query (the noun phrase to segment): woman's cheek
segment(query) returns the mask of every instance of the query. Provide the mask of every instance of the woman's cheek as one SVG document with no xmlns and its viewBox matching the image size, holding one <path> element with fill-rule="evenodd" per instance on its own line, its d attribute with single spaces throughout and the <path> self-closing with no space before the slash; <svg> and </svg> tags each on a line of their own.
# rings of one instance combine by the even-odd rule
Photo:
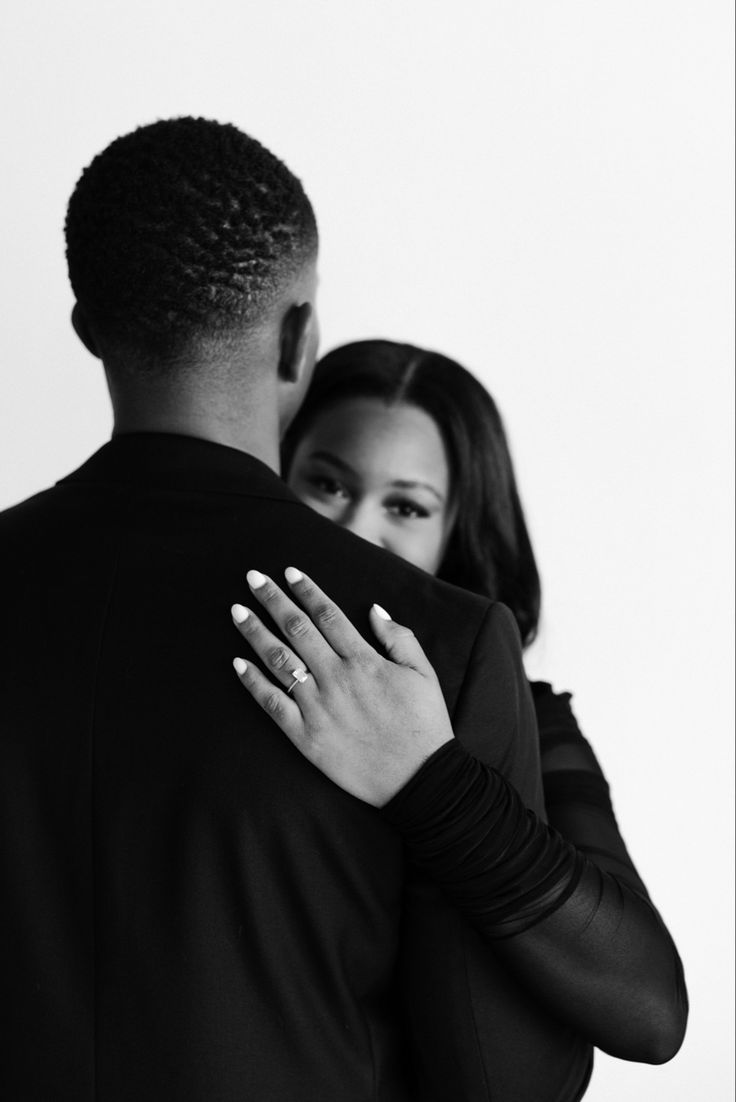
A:
<svg viewBox="0 0 736 1102">
<path fill-rule="evenodd" d="M 418 567 L 430 573 L 435 573 L 438 568 L 442 550 L 442 532 L 439 526 L 435 526 L 428 522 L 415 522 L 411 528 L 407 527 L 398 533 L 394 533 L 388 549 Z"/>
<path fill-rule="evenodd" d="M 339 503 L 334 500 L 318 494 L 313 494 L 308 492 L 298 492 L 297 495 L 304 504 L 324 517 L 333 521 L 339 524 L 341 511 Z"/>
<path fill-rule="evenodd" d="M 444 526 L 438 519 L 435 523 L 433 517 L 433 523 L 428 522 L 423 543 L 423 561 L 420 566 L 429 573 L 435 574 L 439 567 L 443 554 L 445 541 L 444 536 Z"/>
</svg>

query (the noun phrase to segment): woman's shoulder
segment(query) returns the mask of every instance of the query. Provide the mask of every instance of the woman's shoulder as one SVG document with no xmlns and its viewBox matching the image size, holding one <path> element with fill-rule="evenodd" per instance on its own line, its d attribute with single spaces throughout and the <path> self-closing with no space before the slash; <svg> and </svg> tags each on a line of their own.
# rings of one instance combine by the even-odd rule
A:
<svg viewBox="0 0 736 1102">
<path fill-rule="evenodd" d="M 572 694 L 568 692 L 556 692 L 550 683 L 541 681 L 529 681 L 534 704 L 539 732 L 543 772 L 569 770 L 591 772 L 602 776 L 602 770 L 590 743 L 583 735 L 571 705 Z"/>
<path fill-rule="evenodd" d="M 577 725 L 571 705 L 572 693 L 568 691 L 556 692 L 550 683 L 545 681 L 530 681 L 529 684 L 532 696 L 537 713 L 550 717 L 555 716 L 560 719 L 567 718 Z"/>
</svg>

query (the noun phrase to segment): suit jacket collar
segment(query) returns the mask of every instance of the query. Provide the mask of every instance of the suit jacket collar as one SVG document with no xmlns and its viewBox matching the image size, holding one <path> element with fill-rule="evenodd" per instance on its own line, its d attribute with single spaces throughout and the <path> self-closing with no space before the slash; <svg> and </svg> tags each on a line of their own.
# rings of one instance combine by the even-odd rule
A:
<svg viewBox="0 0 736 1102">
<path fill-rule="evenodd" d="M 165 433 L 131 433 L 114 437 L 87 460 L 79 469 L 60 481 L 58 485 L 83 484 L 100 484 L 131 488 L 181 490 L 191 492 L 231 493 L 293 501 L 298 501 L 280 477 L 259 459 L 240 450 L 199 438 Z"/>
</svg>

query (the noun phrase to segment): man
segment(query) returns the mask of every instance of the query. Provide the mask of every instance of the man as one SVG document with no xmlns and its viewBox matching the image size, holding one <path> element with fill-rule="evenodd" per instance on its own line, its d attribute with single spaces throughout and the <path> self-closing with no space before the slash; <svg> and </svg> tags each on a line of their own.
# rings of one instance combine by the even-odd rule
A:
<svg viewBox="0 0 736 1102">
<path fill-rule="evenodd" d="M 3 1026 L 0 1097 L 31 1102 L 235 1101 L 404 1102 L 416 1098 L 396 982 L 400 938 L 406 880 L 401 834 L 390 818 L 333 784 L 300 754 L 238 685 L 230 666 L 236 643 L 227 610 L 243 593 L 245 570 L 259 567 L 278 579 L 294 563 L 327 591 L 366 635 L 368 606 L 377 601 L 413 628 L 437 671 L 457 738 L 480 753 L 491 728 L 494 752 L 484 755 L 514 784 L 529 807 L 542 809 L 534 723 L 514 629 L 505 610 L 442 585 L 328 523 L 300 504 L 278 478 L 278 440 L 308 385 L 317 343 L 315 218 L 300 183 L 270 152 L 231 126 L 187 118 L 154 123 L 112 143 L 84 172 L 68 205 L 67 240 L 76 332 L 104 367 L 114 410 L 114 438 L 72 476 L 0 516 L 3 591 L 0 762 Z M 548 901 L 572 882 L 573 865 L 567 857 L 545 886 Z"/>
<path fill-rule="evenodd" d="M 112 143 L 84 172 L 70 201 L 66 230 L 76 332 L 104 367 L 114 410 L 114 438 L 76 473 L 0 517 L 4 588 L 2 708 L 2 972 L 7 1016 L 0 1062 L 0 1096 L 15 1100 L 341 1100 L 410 1098 L 394 984 L 403 877 L 401 838 L 375 810 L 332 785 L 294 749 L 239 687 L 230 667 L 237 643 L 227 613 L 251 566 L 279 575 L 292 560 L 305 567 L 364 629 L 369 605 L 378 600 L 416 629 L 439 673 L 450 711 L 469 717 L 476 708 L 497 719 L 499 756 L 532 803 L 540 797 L 530 740 L 518 741 L 520 727 L 534 730 L 515 641 L 506 617 L 435 582 L 332 526 L 298 503 L 278 478 L 278 440 L 308 385 L 317 346 L 316 291 L 317 227 L 301 183 L 272 154 L 233 127 L 193 118 L 149 125 Z"/>
</svg>

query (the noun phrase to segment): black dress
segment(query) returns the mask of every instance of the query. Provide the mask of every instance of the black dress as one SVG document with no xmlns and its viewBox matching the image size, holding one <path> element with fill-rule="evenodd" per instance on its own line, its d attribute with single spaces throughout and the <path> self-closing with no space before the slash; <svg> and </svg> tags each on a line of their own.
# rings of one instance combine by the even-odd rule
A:
<svg viewBox="0 0 736 1102">
<path fill-rule="evenodd" d="M 407 935 L 402 958 L 415 1069 L 422 1102 L 574 1102 L 584 1096 L 591 1075 L 594 1045 L 620 1058 L 655 1063 L 671 1058 L 681 1042 L 688 1008 L 680 957 L 631 860 L 616 823 L 606 779 L 570 708 L 570 694 L 555 694 L 549 684 L 531 683 L 540 734 L 540 754 L 549 827 L 545 846 L 537 817 L 509 798 L 509 786 L 455 740 L 439 750 L 383 811 L 403 832 L 416 869 L 407 894 Z M 552 876 L 548 900 L 542 890 L 558 851 L 574 854 L 574 868 L 563 897 Z M 528 882 L 531 903 L 525 916 L 520 906 L 519 880 Z"/>
</svg>

